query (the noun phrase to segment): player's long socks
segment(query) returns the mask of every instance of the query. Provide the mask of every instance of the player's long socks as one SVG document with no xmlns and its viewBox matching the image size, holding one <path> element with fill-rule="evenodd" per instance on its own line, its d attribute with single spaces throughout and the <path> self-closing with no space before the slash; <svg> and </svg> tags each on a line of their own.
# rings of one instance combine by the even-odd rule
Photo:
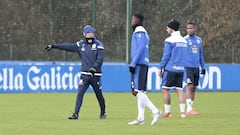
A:
<svg viewBox="0 0 240 135">
<path fill-rule="evenodd" d="M 187 108 L 187 112 L 192 110 L 193 101 L 190 99 L 186 99 Z"/>
<path fill-rule="evenodd" d="M 167 104 L 164 104 L 165 113 L 167 113 L 171 112 L 171 105 Z"/>
<path fill-rule="evenodd" d="M 184 103 L 180 103 L 179 105 L 180 109 L 180 112 L 183 113 L 185 112 L 185 104 Z"/>
<path fill-rule="evenodd" d="M 157 111 L 159 111 L 156 107 L 150 100 L 146 94 L 142 92 L 138 92 L 138 96 L 140 100 L 140 102 L 144 103 L 152 112 L 154 114 L 159 112 Z"/>
<path fill-rule="evenodd" d="M 137 120 L 142 121 L 144 121 L 144 117 L 145 105 L 141 100 L 139 97 L 140 96 L 137 96 L 137 100 L 138 110 L 138 115 Z"/>
</svg>

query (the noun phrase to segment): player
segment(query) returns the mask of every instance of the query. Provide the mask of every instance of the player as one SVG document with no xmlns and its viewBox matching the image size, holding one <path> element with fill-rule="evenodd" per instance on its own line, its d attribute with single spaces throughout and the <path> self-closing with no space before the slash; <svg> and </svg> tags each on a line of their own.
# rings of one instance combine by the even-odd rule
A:
<svg viewBox="0 0 240 135">
<path fill-rule="evenodd" d="M 150 100 L 146 94 L 146 87 L 148 70 L 149 56 L 148 52 L 149 50 L 149 38 L 147 32 L 143 26 L 142 22 L 144 18 L 143 15 L 137 13 L 132 16 L 132 22 L 131 22 L 133 30 L 131 48 L 131 62 L 129 68 L 131 75 L 131 79 L 132 93 L 137 99 L 138 114 L 137 119 L 128 123 L 130 125 L 143 125 L 144 123 L 144 116 L 145 106 L 146 106 L 151 110 L 153 114 L 153 118 L 151 124 L 152 125 L 156 124 L 160 116 L 160 112 Z"/>
<path fill-rule="evenodd" d="M 184 118 L 186 117 L 185 112 L 185 101 L 184 94 L 182 89 L 182 85 L 184 72 L 184 64 L 185 60 L 184 55 L 186 52 L 187 45 L 187 41 L 182 37 L 180 31 L 178 31 L 180 24 L 177 20 L 172 20 L 168 23 L 166 31 L 171 35 L 169 37 L 165 39 L 164 46 L 164 50 L 162 58 L 160 64 L 159 68 L 160 68 L 159 72 L 159 76 L 162 77 L 162 92 L 164 104 L 165 112 L 160 116 L 163 118 L 168 118 L 172 117 L 171 111 L 170 98 L 170 89 L 173 88 L 176 90 L 178 97 L 180 112 L 179 116 L 180 118 Z"/>
<path fill-rule="evenodd" d="M 204 59 L 202 51 L 202 40 L 200 37 L 196 36 L 196 26 L 194 22 L 189 22 L 186 27 L 186 30 L 188 34 L 185 38 L 186 39 L 188 43 L 188 47 L 186 63 L 186 73 L 187 81 L 186 79 L 187 84 L 186 91 L 186 101 L 187 107 L 186 114 L 189 115 L 196 115 L 200 113 L 195 110 L 193 109 L 193 105 L 195 97 L 196 87 L 198 86 L 199 78 L 199 72 L 200 74 L 199 68 L 201 65 L 201 74 L 205 75 L 205 68 Z"/>
<path fill-rule="evenodd" d="M 82 103 L 83 98 L 86 91 L 90 84 L 93 88 L 100 106 L 100 119 L 106 119 L 105 106 L 105 100 L 102 93 L 101 78 L 102 74 L 101 69 L 103 63 L 104 57 L 104 47 L 102 43 L 98 40 L 96 39 L 95 34 L 95 30 L 92 26 L 88 25 L 84 27 L 84 29 L 83 34 L 85 38 L 82 40 L 78 41 L 75 43 L 58 44 L 48 45 L 45 49 L 49 52 L 52 48 L 57 49 L 64 50 L 78 53 L 81 59 L 81 70 L 80 85 L 79 83 L 77 98 L 76 97 L 75 112 L 67 119 L 73 120 L 78 119 L 79 113 Z"/>
</svg>

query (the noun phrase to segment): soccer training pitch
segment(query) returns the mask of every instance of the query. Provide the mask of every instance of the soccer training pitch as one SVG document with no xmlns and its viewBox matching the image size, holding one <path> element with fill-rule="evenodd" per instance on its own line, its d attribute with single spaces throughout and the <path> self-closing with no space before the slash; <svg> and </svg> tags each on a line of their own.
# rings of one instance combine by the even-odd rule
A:
<svg viewBox="0 0 240 135">
<path fill-rule="evenodd" d="M 136 99 L 129 93 L 104 93 L 107 110 L 107 119 L 103 120 L 99 120 L 99 107 L 94 93 L 86 93 L 78 120 L 68 120 L 67 117 L 70 116 L 74 108 L 76 93 L 32 93 L 10 94 L 0 94 L 0 134 L 3 135 L 82 135 L 239 135 L 240 133 L 240 104 L 240 92 L 198 92 L 196 96 L 196 101 L 194 105 L 195 109 L 200 112 L 200 115 L 194 116 L 189 116 L 184 119 L 177 118 L 179 110 L 176 93 L 171 93 L 172 105 L 172 111 L 173 117 L 168 119 L 160 119 L 156 125 L 151 126 L 152 115 L 148 108 L 146 108 L 145 115 L 145 125 L 140 126 L 134 125 L 129 125 L 126 123 L 133 120 L 137 117 Z M 163 109 L 163 104 L 161 92 L 150 93 L 149 91 L 148 95 L 155 105 L 162 109 Z"/>
</svg>

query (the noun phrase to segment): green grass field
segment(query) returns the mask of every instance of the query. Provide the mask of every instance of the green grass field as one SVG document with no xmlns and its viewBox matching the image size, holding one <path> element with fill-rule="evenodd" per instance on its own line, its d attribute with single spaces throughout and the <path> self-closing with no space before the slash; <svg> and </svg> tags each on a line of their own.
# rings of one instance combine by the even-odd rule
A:
<svg viewBox="0 0 240 135">
<path fill-rule="evenodd" d="M 197 116 L 190 116 L 184 119 L 176 118 L 179 111 L 176 95 L 175 93 L 171 93 L 172 99 L 172 109 L 173 117 L 170 119 L 161 119 L 155 126 L 149 126 L 152 119 L 151 112 L 147 108 L 145 114 L 145 125 L 141 126 L 132 125 L 128 125 L 127 122 L 135 119 L 137 114 L 136 99 L 129 93 L 104 93 L 107 109 L 107 120 L 99 120 L 99 107 L 94 93 L 86 93 L 80 115 L 78 120 L 68 120 L 67 117 L 72 114 L 75 102 L 76 93 L 35 93 L 13 94 L 0 94 L 0 134 L 3 135 L 76 135 L 74 134 L 83 135 L 153 135 L 240 135 L 240 105 L 240 92 L 198 92 L 196 98 L 195 107 L 201 114 Z M 148 93 L 149 97 L 159 108 L 163 109 L 162 94 L 158 92 L 156 93 Z"/>
</svg>

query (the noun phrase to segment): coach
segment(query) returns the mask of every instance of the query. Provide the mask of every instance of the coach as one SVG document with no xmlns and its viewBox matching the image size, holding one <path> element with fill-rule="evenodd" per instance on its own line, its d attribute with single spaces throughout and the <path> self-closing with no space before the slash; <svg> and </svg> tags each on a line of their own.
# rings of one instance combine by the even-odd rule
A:
<svg viewBox="0 0 240 135">
<path fill-rule="evenodd" d="M 48 45 L 45 49 L 49 51 L 53 48 L 74 52 L 78 53 L 81 59 L 81 72 L 80 83 L 78 88 L 78 92 L 76 100 L 75 108 L 75 112 L 67 119 L 78 119 L 79 112 L 82 104 L 83 97 L 86 91 L 90 84 L 93 88 L 100 106 L 100 119 L 106 119 L 105 108 L 105 101 L 102 93 L 101 78 L 102 74 L 101 69 L 103 63 L 104 57 L 104 49 L 103 45 L 100 41 L 96 39 L 95 34 L 95 30 L 92 26 L 88 25 L 84 27 L 84 29 L 83 34 L 85 38 L 75 43 L 71 43 L 59 44 Z"/>
</svg>

